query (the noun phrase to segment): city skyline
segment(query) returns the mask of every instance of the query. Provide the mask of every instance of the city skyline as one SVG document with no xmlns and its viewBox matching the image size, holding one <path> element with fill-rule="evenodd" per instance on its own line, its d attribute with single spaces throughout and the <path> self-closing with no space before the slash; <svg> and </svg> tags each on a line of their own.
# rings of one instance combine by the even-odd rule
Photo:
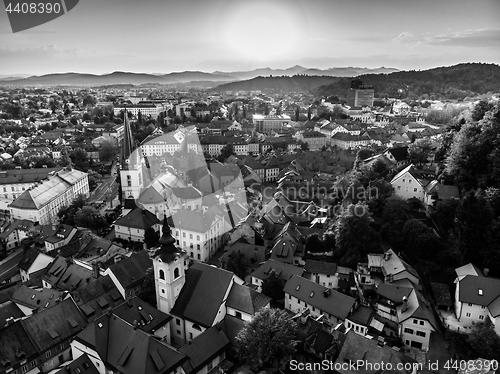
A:
<svg viewBox="0 0 500 374">
<path fill-rule="evenodd" d="M 500 63 L 500 3 L 495 0 L 472 2 L 460 0 L 424 0 L 419 2 L 387 0 L 374 1 L 356 0 L 347 2 L 319 0 L 228 1 L 224 0 L 202 1 L 149 1 L 145 3 L 135 3 L 129 0 L 108 0 L 104 3 L 93 0 L 81 1 L 74 10 L 48 23 L 32 29 L 13 34 L 8 23 L 6 11 L 0 14 L 0 75 L 19 74 L 39 75 L 70 72 L 104 74 L 116 71 L 159 73 L 192 70 L 209 72 L 220 71 L 240 71 L 268 67 L 276 69 L 300 65 L 310 68 L 326 68 L 348 66 L 375 68 L 383 66 L 405 70 L 430 68 L 468 62 Z"/>
</svg>

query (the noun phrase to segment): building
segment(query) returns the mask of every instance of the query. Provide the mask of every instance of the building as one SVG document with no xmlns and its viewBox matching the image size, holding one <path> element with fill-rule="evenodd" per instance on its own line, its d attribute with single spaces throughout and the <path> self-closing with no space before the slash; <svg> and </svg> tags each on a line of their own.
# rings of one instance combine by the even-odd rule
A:
<svg viewBox="0 0 500 374">
<path fill-rule="evenodd" d="M 23 259 L 21 261 L 18 266 L 21 276 L 22 282 L 29 282 L 30 280 L 34 280 L 35 276 L 38 275 L 45 270 L 48 265 L 55 259 L 45 254 L 40 252 L 33 248 L 28 248 L 24 253 Z"/>
<path fill-rule="evenodd" d="M 282 280 L 283 285 L 291 278 L 296 275 L 301 276 L 305 270 L 303 268 L 279 261 L 271 259 L 264 263 L 258 268 L 250 275 L 250 282 L 252 286 L 256 287 L 257 291 L 262 292 L 262 284 L 265 279 L 268 278 L 271 272 L 275 272 L 278 278 Z"/>
<path fill-rule="evenodd" d="M 332 136 L 330 141 L 332 145 L 336 146 L 342 149 L 350 149 L 362 147 L 367 146 L 371 143 L 371 139 L 366 135 L 352 135 L 348 133 L 342 132 L 338 132 Z"/>
<path fill-rule="evenodd" d="M 6 227 L 2 227 L 2 231 L 0 234 L 0 242 L 3 246 L 6 251 L 9 251 L 19 246 L 21 242 L 21 240 L 27 237 L 29 232 L 34 226 L 33 222 L 26 220 L 14 220 L 13 222 L 9 223 Z"/>
<path fill-rule="evenodd" d="M 485 276 L 486 272 L 484 273 L 472 264 L 468 264 L 455 269 L 457 277 L 454 283 L 456 284 L 455 295 L 455 314 L 458 320 L 462 323 L 470 325 L 482 323 L 489 317 L 494 326 L 496 333 L 500 336 L 500 279 L 493 278 Z"/>
<path fill-rule="evenodd" d="M 254 114 L 252 118 L 253 118 L 254 130 L 262 133 L 269 134 L 273 132 L 278 133 L 282 132 L 284 128 L 289 126 L 291 122 L 291 118 L 287 115 L 266 115 Z"/>
<path fill-rule="evenodd" d="M 390 182 L 394 190 L 395 195 L 399 196 L 404 199 L 408 199 L 415 198 L 422 202 L 426 201 L 425 200 L 426 192 L 427 191 L 426 187 L 429 185 L 430 181 L 424 178 L 418 170 L 411 164 L 395 175 L 391 182 Z"/>
<path fill-rule="evenodd" d="M 309 150 L 313 151 L 316 150 L 321 150 L 322 148 L 327 146 L 327 139 L 328 139 L 323 133 L 315 131 L 308 131 L 301 133 L 299 136 L 299 140 L 300 140 L 305 143 L 308 144 Z"/>
<path fill-rule="evenodd" d="M 142 285 L 146 276 L 146 272 L 153 264 L 151 259 L 146 251 L 140 251 L 127 258 L 122 260 L 112 265 L 104 271 L 103 275 L 109 275 L 111 279 L 120 293 L 120 294 L 126 301 L 137 295 L 142 291 Z"/>
<path fill-rule="evenodd" d="M 311 315 L 315 317 L 323 316 L 328 321 L 330 325 L 335 326 L 340 323 L 343 323 L 348 316 L 354 309 L 355 299 L 339 292 L 320 285 L 316 283 L 296 275 L 287 281 L 284 289 L 285 295 L 285 309 L 295 313 L 299 313 L 305 309 L 309 310 Z"/>
<path fill-rule="evenodd" d="M 26 190 L 9 205 L 11 218 L 21 220 L 25 219 L 41 225 L 56 223 L 58 219 L 57 215 L 60 209 L 64 206 L 69 206 L 75 198 L 81 195 L 87 198 L 89 194 L 88 174 L 71 168 L 66 168 L 57 172 L 51 172 L 46 179 Z"/>
<path fill-rule="evenodd" d="M 339 280 L 338 276 L 337 267 L 336 263 L 330 263 L 322 261 L 319 261 L 308 259 L 305 263 L 304 269 L 306 278 L 325 287 L 337 289 Z"/>
<path fill-rule="evenodd" d="M 145 233 L 147 229 L 152 228 L 158 232 L 161 227 L 160 222 L 155 215 L 147 210 L 139 208 L 135 208 L 124 216 L 119 219 L 115 222 L 115 233 L 117 238 L 134 241 L 135 242 L 144 242 L 145 238 Z"/>
<path fill-rule="evenodd" d="M 158 117 L 161 112 L 165 111 L 165 108 L 161 105 L 145 101 L 142 101 L 134 105 L 119 106 L 115 106 L 113 110 L 115 115 L 119 115 L 123 111 L 132 113 L 136 118 L 140 112 L 143 117 L 147 117 L 151 116 L 154 120 Z"/>
<path fill-rule="evenodd" d="M 172 344 L 180 345 L 191 341 L 202 333 L 223 320 L 227 313 L 226 304 L 233 285 L 236 283 L 242 285 L 243 281 L 231 272 L 206 264 L 196 262 L 186 271 L 185 282 L 170 313 L 175 319 L 171 322 L 172 332 Z"/>
<path fill-rule="evenodd" d="M 174 133 L 170 133 L 159 135 L 151 135 L 146 138 L 141 144 L 141 148 L 144 155 L 149 157 L 154 155 L 158 156 L 162 156 L 166 153 L 173 154 L 177 151 L 181 150 L 182 145 L 186 137 L 181 132 L 176 132 Z"/>
<path fill-rule="evenodd" d="M 374 93 L 373 86 L 369 85 L 364 85 L 361 80 L 358 78 L 351 81 L 351 87 L 347 93 L 347 105 L 351 107 L 361 107 L 365 106 L 372 107 L 374 99 Z"/>
</svg>

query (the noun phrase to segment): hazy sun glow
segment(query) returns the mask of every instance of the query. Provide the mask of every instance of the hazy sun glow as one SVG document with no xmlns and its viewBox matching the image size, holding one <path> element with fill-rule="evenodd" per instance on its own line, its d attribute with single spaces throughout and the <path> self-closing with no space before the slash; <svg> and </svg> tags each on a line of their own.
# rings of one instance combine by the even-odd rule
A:
<svg viewBox="0 0 500 374">
<path fill-rule="evenodd" d="M 298 36 L 298 29 L 299 25 L 294 25 L 294 18 L 286 8 L 281 7 L 268 3 L 252 3 L 243 5 L 239 8 L 232 11 L 230 19 L 224 32 L 226 41 L 233 51 L 257 60 L 272 60 L 284 55 L 289 55 Z"/>
</svg>

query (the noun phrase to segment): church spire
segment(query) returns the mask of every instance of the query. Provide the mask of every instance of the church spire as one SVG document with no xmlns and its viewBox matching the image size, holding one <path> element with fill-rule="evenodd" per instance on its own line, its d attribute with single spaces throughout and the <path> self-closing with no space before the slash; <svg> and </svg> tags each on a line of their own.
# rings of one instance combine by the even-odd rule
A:
<svg viewBox="0 0 500 374">
<path fill-rule="evenodd" d="M 134 147 L 133 148 L 134 143 L 131 129 L 126 108 L 125 107 L 124 116 L 124 136 L 122 150 L 122 169 L 127 170 Z"/>
<path fill-rule="evenodd" d="M 160 246 L 156 252 L 154 257 L 160 256 L 164 262 L 169 262 L 173 260 L 177 255 L 181 253 L 181 251 L 176 245 L 176 239 L 172 236 L 172 232 L 165 214 L 164 218 L 162 230 L 162 235 L 159 241 Z"/>
</svg>

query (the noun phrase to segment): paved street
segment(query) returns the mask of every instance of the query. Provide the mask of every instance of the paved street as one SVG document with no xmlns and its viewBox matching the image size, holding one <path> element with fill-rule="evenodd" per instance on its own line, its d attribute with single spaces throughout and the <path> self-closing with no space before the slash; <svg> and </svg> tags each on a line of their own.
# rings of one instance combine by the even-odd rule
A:
<svg viewBox="0 0 500 374">
<path fill-rule="evenodd" d="M 94 203 L 99 201 L 103 202 L 107 200 L 109 191 L 112 194 L 118 192 L 118 186 L 115 181 L 115 177 L 110 177 L 103 180 L 102 182 L 94 192 L 87 202 Z"/>
</svg>

